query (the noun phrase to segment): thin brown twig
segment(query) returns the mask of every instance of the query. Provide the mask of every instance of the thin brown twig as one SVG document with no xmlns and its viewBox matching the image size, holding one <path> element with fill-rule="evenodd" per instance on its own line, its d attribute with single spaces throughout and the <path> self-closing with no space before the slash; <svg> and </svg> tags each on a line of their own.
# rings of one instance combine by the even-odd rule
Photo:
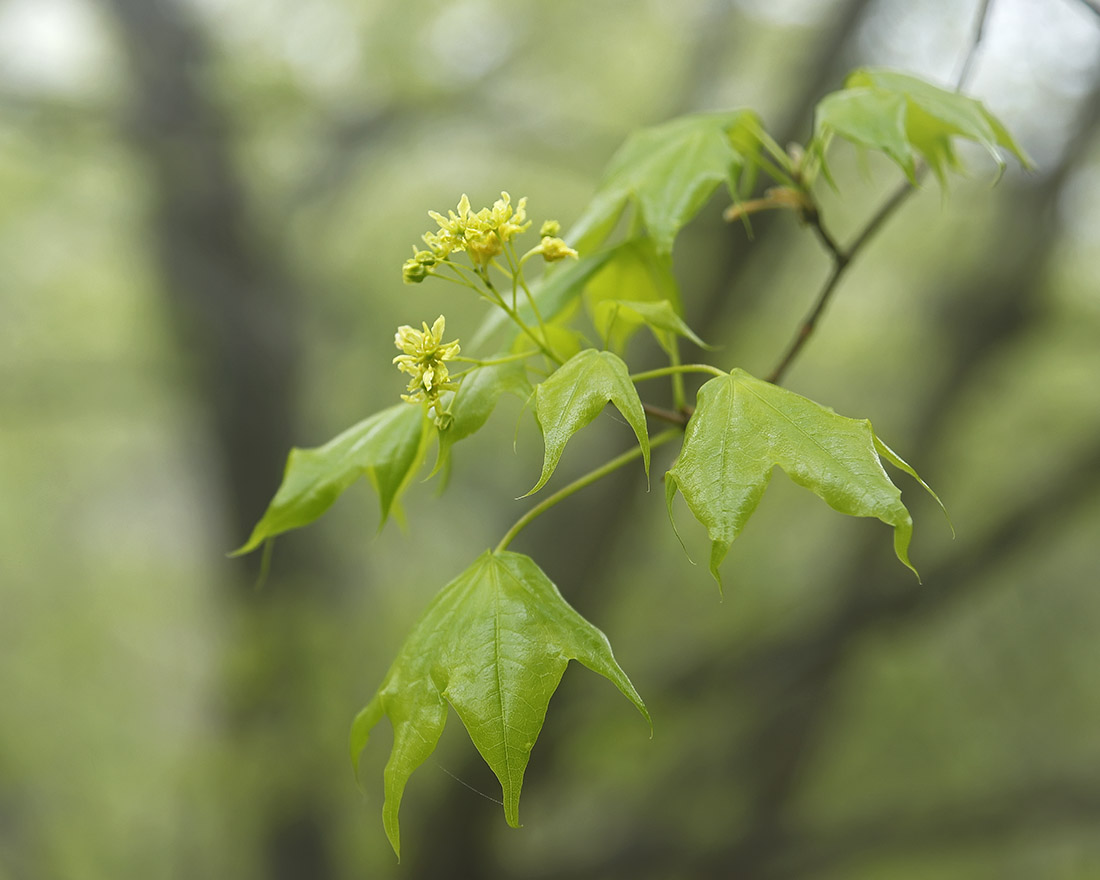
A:
<svg viewBox="0 0 1100 880">
<path fill-rule="evenodd" d="M 963 60 L 959 73 L 955 80 L 955 88 L 959 92 L 970 79 L 973 67 L 977 57 L 977 50 L 984 37 L 986 24 L 992 0 L 980 0 L 970 43 L 970 48 Z"/>
<path fill-rule="evenodd" d="M 825 228 L 816 210 L 812 209 L 803 211 L 803 220 L 809 224 L 832 256 L 833 268 L 816 298 L 813 306 L 798 328 L 784 355 L 767 377 L 767 381 L 778 384 L 812 335 L 820 318 L 835 292 L 843 276 L 856 256 L 887 221 L 917 189 L 926 171 L 926 166 L 920 165 L 913 179 L 904 181 L 874 214 L 847 249 L 841 248 Z M 976 21 L 969 48 L 956 81 L 956 90 L 961 90 L 971 75 L 978 48 L 982 41 L 992 0 L 980 0 L 976 16 Z"/>
<path fill-rule="evenodd" d="M 843 276 L 855 257 L 893 214 L 917 188 L 906 180 L 876 212 L 850 246 L 846 249 L 841 248 L 825 228 L 816 211 L 805 214 L 804 219 L 811 226 L 833 258 L 833 268 L 810 311 L 798 329 L 785 354 L 773 371 L 766 377 L 767 381 L 778 384 L 811 335 Z M 916 179 L 918 184 L 925 174 L 925 166 L 917 168 Z"/>
<path fill-rule="evenodd" d="M 668 409 L 647 403 L 643 403 L 643 408 L 644 412 L 656 419 L 670 423 L 682 427 L 686 425 L 691 413 Z"/>
</svg>

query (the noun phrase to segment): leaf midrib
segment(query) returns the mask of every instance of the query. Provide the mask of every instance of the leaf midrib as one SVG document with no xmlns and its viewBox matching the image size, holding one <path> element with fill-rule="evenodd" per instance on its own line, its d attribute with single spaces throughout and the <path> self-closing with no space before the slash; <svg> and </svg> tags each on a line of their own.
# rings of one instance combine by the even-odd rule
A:
<svg viewBox="0 0 1100 880">
<path fill-rule="evenodd" d="M 494 560 L 492 571 L 492 581 L 494 593 L 494 605 L 493 624 L 494 628 L 493 643 L 494 675 L 498 699 L 499 713 L 501 728 L 501 740 L 504 757 L 504 767 L 510 790 L 513 784 L 508 737 L 509 725 L 505 716 L 504 696 L 500 673 L 501 663 L 500 628 L 501 582 L 499 566 L 503 563 Z M 505 793 L 510 801 L 512 795 L 510 791 Z"/>
<path fill-rule="evenodd" d="M 585 358 L 589 362 L 583 365 L 583 370 L 578 373 L 578 380 L 569 392 L 568 405 L 561 410 L 560 416 L 554 427 L 555 434 L 563 429 L 563 425 L 567 425 L 567 417 L 574 413 L 573 403 L 582 386 L 583 379 L 595 370 L 599 355 L 597 351 L 595 355 Z M 594 391 L 589 396 L 597 396 Z M 564 429 L 568 430 L 568 426 Z"/>
<path fill-rule="evenodd" d="M 759 394 L 746 383 L 735 379 L 735 385 L 745 385 L 744 390 L 785 420 L 802 436 L 813 442 L 822 452 L 828 458 L 838 465 L 853 473 L 852 469 L 847 466 L 828 449 L 820 443 L 815 436 L 807 432 L 785 413 L 765 398 Z M 772 465 L 778 465 L 779 461 L 773 461 Z"/>
</svg>

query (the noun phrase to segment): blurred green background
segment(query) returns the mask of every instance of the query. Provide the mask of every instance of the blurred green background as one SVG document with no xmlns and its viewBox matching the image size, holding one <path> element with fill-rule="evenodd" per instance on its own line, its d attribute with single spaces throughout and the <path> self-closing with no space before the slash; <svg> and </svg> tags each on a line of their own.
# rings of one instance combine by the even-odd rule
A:
<svg viewBox="0 0 1100 880">
<path fill-rule="evenodd" d="M 393 327 L 448 314 L 448 336 L 472 337 L 482 310 L 444 285 L 401 286 L 399 266 L 430 221 L 463 193 L 486 205 L 503 189 L 568 228 L 627 132 L 691 110 L 754 106 L 781 142 L 806 139 L 813 103 L 857 64 L 883 64 L 951 83 L 967 49 L 977 4 L 932 0 L 558 0 L 312 0 L 0 0 L 0 878 L 752 878 L 1100 878 L 1100 152 L 1100 13 L 1086 0 L 994 0 L 970 90 L 1005 120 L 1040 168 L 1001 179 L 977 152 L 946 195 L 928 183 L 862 255 L 786 385 L 851 416 L 864 417 L 941 492 L 959 537 L 913 483 L 899 477 L 918 529 L 912 551 L 923 586 L 895 561 L 882 524 L 842 518 L 779 475 L 725 564 L 726 596 L 676 546 L 660 496 L 629 470 L 552 511 L 516 541 L 608 636 L 655 718 L 655 738 L 606 681 L 572 667 L 554 700 L 529 770 L 519 832 L 505 826 L 495 784 L 456 718 L 405 794 L 400 867 L 381 832 L 381 775 L 390 737 L 384 724 L 364 754 L 364 794 L 355 787 L 346 753 L 346 731 L 429 598 L 512 523 L 538 470 L 542 443 L 525 415 L 510 455 L 520 404 L 508 403 L 486 431 L 459 447 L 448 493 L 415 484 L 407 499 L 408 529 L 378 528 L 377 502 L 365 483 L 348 492 L 318 525 L 277 542 L 267 585 L 256 590 L 258 559 L 228 560 L 275 491 L 288 447 L 315 445 L 396 398 L 405 382 L 391 365 Z M 717 201 L 676 245 L 688 322 L 720 348 L 716 363 L 767 373 L 829 270 L 819 244 L 788 215 L 755 219 L 755 241 L 720 221 Z M 847 241 L 898 181 L 895 169 L 836 150 L 841 195 L 825 192 L 824 220 Z M 620 426 L 603 419 L 571 442 L 559 481 L 628 446 Z M 678 509 L 691 556 L 706 559 L 702 530 Z"/>
</svg>

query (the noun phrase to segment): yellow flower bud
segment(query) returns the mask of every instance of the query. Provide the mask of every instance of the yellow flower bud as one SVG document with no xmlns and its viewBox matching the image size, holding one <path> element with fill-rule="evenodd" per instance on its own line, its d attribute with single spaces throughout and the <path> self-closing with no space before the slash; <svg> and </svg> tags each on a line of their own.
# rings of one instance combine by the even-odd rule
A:
<svg viewBox="0 0 1100 880">
<path fill-rule="evenodd" d="M 546 262 L 555 262 L 567 258 L 578 258 L 578 254 L 576 250 L 570 247 L 560 238 L 547 236 L 543 238 L 539 246 L 534 249 L 534 252 L 541 254 Z"/>
</svg>

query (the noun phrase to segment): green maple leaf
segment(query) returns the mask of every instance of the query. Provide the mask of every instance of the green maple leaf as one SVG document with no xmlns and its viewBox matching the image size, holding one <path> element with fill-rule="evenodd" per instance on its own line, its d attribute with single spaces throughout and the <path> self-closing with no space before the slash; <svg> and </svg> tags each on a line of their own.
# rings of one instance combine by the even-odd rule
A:
<svg viewBox="0 0 1100 880">
<path fill-rule="evenodd" d="M 911 181 L 916 182 L 916 156 L 922 157 L 943 184 L 948 168 L 957 169 L 959 164 L 952 141 L 953 137 L 962 137 L 982 145 L 1002 170 L 1006 166 L 1000 149 L 1008 150 L 1027 168 L 1032 162 L 1016 143 L 1000 121 L 978 101 L 965 95 L 940 88 L 913 76 L 887 70 L 867 68 L 854 71 L 848 77 L 843 90 L 828 95 L 819 103 L 815 118 L 815 136 L 811 151 L 818 155 L 827 174 L 822 154 L 832 134 L 836 134 L 856 144 L 882 151 L 902 168 Z"/>
<path fill-rule="evenodd" d="M 400 857 L 399 808 L 409 776 L 434 751 L 445 725 L 448 703 L 457 711 L 475 746 L 501 783 L 506 821 L 518 828 L 518 806 L 524 773 L 548 707 L 570 659 L 611 680 L 649 722 L 649 714 L 631 682 L 615 660 L 607 637 L 566 603 L 557 588 L 530 558 L 513 552 L 487 552 L 438 594 L 408 637 L 377 693 L 354 720 L 348 744 L 357 778 L 360 754 L 381 716 L 389 716 L 394 732 L 392 751 L 384 772 L 383 826 L 395 852 Z"/>
<path fill-rule="evenodd" d="M 734 199 L 749 188 L 761 145 L 770 143 L 757 115 L 747 110 L 689 115 L 632 134 L 613 157 L 595 195 L 566 238 L 583 253 L 595 248 L 611 233 L 628 202 L 636 203 L 642 222 L 655 243 L 659 254 L 670 253 L 676 234 L 694 216 L 720 184 L 725 183 Z M 769 147 L 780 161 L 785 161 L 781 149 Z"/>
<path fill-rule="evenodd" d="M 650 450 L 644 411 L 636 388 L 630 378 L 628 368 L 621 358 L 610 352 L 587 349 L 574 356 L 535 388 L 535 415 L 544 438 L 545 452 L 542 473 L 536 485 L 526 495 L 537 492 L 550 478 L 570 437 L 597 417 L 609 402 L 615 406 L 634 430 L 642 450 L 645 470 L 648 478 Z"/>
<path fill-rule="evenodd" d="M 245 554 L 255 549 L 267 539 L 286 531 L 306 525 L 320 517 L 350 485 L 365 476 L 372 482 L 379 494 L 383 524 L 422 461 L 431 426 L 420 407 L 401 402 L 359 422 L 322 446 L 308 449 L 293 448 L 289 454 L 282 482 L 264 514 L 245 543 L 233 555 Z"/>
<path fill-rule="evenodd" d="M 894 549 L 899 560 L 916 573 L 908 557 L 913 522 L 899 492 L 882 467 L 880 455 L 913 476 L 939 501 L 912 469 L 875 436 L 869 421 L 844 417 L 804 397 L 735 369 L 728 375 L 710 380 L 699 389 L 696 409 L 687 426 L 683 446 L 674 467 L 666 474 L 666 497 L 670 518 L 674 495 L 678 488 L 697 520 L 706 527 L 711 540 L 710 571 L 720 584 L 719 566 L 733 542 L 758 505 L 775 466 L 782 468 L 795 483 L 811 490 L 836 510 L 849 515 L 875 517 L 894 527 Z"/>
</svg>

